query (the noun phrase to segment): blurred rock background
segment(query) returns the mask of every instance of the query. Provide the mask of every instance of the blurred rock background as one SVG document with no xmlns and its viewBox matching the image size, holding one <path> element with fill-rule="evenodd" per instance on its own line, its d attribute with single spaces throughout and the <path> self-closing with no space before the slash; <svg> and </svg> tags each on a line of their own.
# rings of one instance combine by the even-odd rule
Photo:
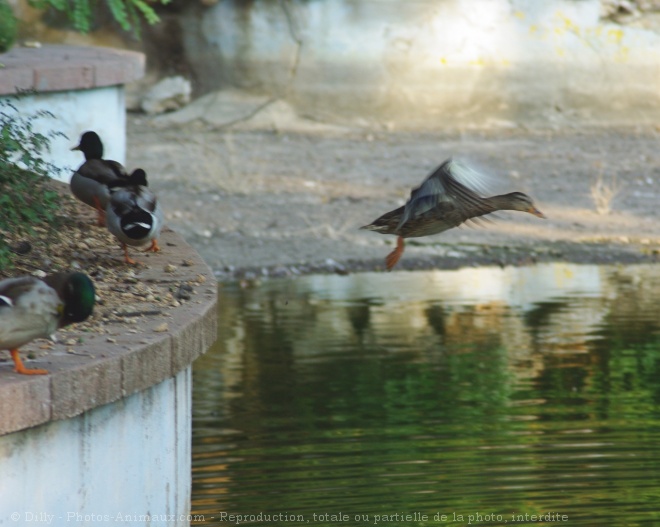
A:
<svg viewBox="0 0 660 527">
<path fill-rule="evenodd" d="M 221 90 L 236 90 L 271 101 L 284 100 L 300 115 L 335 124 L 384 127 L 388 129 L 439 129 L 454 127 L 562 126 L 568 124 L 653 124 L 660 115 L 660 0 L 419 0 L 411 3 L 394 0 L 340 0 L 313 2 L 302 0 L 175 0 L 167 5 L 154 5 L 162 21 L 152 26 L 143 23 L 141 39 L 121 31 L 101 3 L 89 34 L 83 35 L 67 29 L 63 15 L 53 11 L 35 11 L 23 0 L 9 0 L 20 21 L 19 40 L 90 44 L 141 50 L 147 54 L 149 75 L 131 90 L 130 108 L 141 111 L 147 90 L 166 77 L 181 77 L 168 83 L 175 89 L 164 97 L 171 101 L 146 111 L 172 111 L 190 99 Z"/>
</svg>

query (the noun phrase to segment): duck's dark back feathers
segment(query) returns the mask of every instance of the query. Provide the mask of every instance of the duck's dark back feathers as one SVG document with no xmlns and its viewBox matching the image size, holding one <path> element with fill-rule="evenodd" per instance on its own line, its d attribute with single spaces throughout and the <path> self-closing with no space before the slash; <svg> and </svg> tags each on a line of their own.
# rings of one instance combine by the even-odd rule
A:
<svg viewBox="0 0 660 527">
<path fill-rule="evenodd" d="M 519 192 L 489 197 L 482 197 L 470 186 L 470 182 L 478 180 L 478 174 L 467 167 L 449 159 L 443 163 L 425 179 L 422 184 L 411 191 L 410 197 L 405 205 L 383 215 L 370 224 L 361 228 L 387 234 L 394 234 L 405 238 L 426 236 L 443 232 L 467 222 L 500 210 L 514 210 L 532 213 L 540 217 L 545 217 L 534 206 L 530 197 Z"/>
</svg>

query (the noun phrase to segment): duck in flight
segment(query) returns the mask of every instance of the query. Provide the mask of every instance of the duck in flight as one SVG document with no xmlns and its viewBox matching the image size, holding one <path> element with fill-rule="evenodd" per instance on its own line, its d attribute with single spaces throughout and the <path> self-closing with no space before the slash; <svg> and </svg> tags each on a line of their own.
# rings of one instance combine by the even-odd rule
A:
<svg viewBox="0 0 660 527">
<path fill-rule="evenodd" d="M 398 263 L 404 251 L 404 240 L 408 238 L 421 237 L 441 233 L 464 223 L 500 210 L 509 210 L 526 212 L 545 219 L 545 215 L 538 210 L 529 196 L 520 192 L 516 192 L 488 197 L 481 197 L 474 188 L 478 184 L 479 174 L 463 164 L 450 158 L 444 162 L 424 180 L 422 184 L 411 191 L 411 195 L 406 204 L 381 216 L 371 223 L 360 228 L 386 234 L 397 235 L 397 246 L 386 258 L 386 267 L 389 271 Z"/>
</svg>

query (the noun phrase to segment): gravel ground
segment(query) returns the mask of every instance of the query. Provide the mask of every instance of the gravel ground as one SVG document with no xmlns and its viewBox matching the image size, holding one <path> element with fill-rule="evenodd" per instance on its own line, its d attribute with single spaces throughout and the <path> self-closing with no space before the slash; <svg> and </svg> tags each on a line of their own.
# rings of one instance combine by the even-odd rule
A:
<svg viewBox="0 0 660 527">
<path fill-rule="evenodd" d="M 62 194 L 62 201 L 59 213 L 60 228 L 54 231 L 36 227 L 32 233 L 5 233 L 7 241 L 15 252 L 12 266 L 0 270 L 0 279 L 24 275 L 42 276 L 64 270 L 81 270 L 92 278 L 96 291 L 96 303 L 93 314 L 84 322 L 72 325 L 57 332 L 57 340 L 64 344 L 67 353 L 91 357 L 85 350 L 86 336 L 93 334 L 105 335 L 107 343 L 115 343 L 118 335 L 168 331 L 167 323 L 174 310 L 191 299 L 195 291 L 205 294 L 214 294 L 215 284 L 207 284 L 205 276 L 188 272 L 195 262 L 181 257 L 181 252 L 161 240 L 162 250 L 161 257 L 133 248 L 129 250 L 132 257 L 140 262 L 137 266 L 124 263 L 122 250 L 115 238 L 104 228 L 97 225 L 96 212 L 72 197 L 68 185 L 53 181 L 53 188 Z M 31 359 L 48 355 L 56 346 L 51 340 L 40 339 L 21 348 L 23 356 Z M 151 267 L 158 272 L 158 280 L 142 274 Z M 7 354 L 0 352 L 0 365 L 12 364 Z"/>
<path fill-rule="evenodd" d="M 150 176 L 150 184 L 165 206 L 167 222 L 199 251 L 221 280 L 269 275 L 283 276 L 306 272 L 345 272 L 384 269 L 384 256 L 391 251 L 395 238 L 358 229 L 383 213 L 403 204 L 414 186 L 450 155 L 465 160 L 492 177 L 493 194 L 518 190 L 528 193 L 547 216 L 546 220 L 515 212 L 499 213 L 496 219 L 482 227 L 463 227 L 435 236 L 410 240 L 397 269 L 444 268 L 481 264 L 522 264 L 545 259 L 597 263 L 655 261 L 660 253 L 660 169 L 659 128 L 539 130 L 509 129 L 419 134 L 390 131 L 313 126 L 288 129 L 212 127 L 195 122 L 172 126 L 158 125 L 159 119 L 130 115 L 128 123 L 128 167 L 143 167 Z M 608 214 L 598 214 L 592 190 L 600 177 L 606 188 L 618 189 Z"/>
</svg>

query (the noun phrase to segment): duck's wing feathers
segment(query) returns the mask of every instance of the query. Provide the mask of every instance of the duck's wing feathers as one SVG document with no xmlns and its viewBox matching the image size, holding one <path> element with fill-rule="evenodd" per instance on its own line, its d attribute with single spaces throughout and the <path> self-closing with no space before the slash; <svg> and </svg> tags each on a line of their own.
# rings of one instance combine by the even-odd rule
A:
<svg viewBox="0 0 660 527">
<path fill-rule="evenodd" d="M 153 213 L 156 211 L 158 205 L 156 195 L 152 192 L 146 187 L 138 187 L 139 191 L 136 195 L 136 202 L 139 207 L 148 212 Z"/>
<path fill-rule="evenodd" d="M 479 187 L 484 180 L 479 173 L 456 161 L 449 159 L 443 163 L 432 173 L 428 176 L 420 186 L 412 190 L 397 229 L 398 231 L 408 221 L 420 216 L 433 209 L 443 202 L 447 203 L 459 214 L 464 217 L 464 221 L 475 216 L 479 216 L 493 212 L 493 208 L 474 189 Z"/>
<path fill-rule="evenodd" d="M 55 291 L 45 283 L 33 277 L 22 277 L 0 281 L 0 349 L 17 347 L 35 338 L 48 336 L 57 329 L 57 322 L 61 308 L 62 302 Z"/>
<path fill-rule="evenodd" d="M 30 292 L 30 290 L 34 288 L 37 279 L 29 277 L 20 277 L 22 278 L 7 279 L 0 282 L 0 308 L 5 307 L 13 307 L 21 296 Z"/>
<path fill-rule="evenodd" d="M 128 175 L 123 165 L 115 161 L 109 160 L 91 159 L 82 164 L 78 169 L 77 172 L 82 176 L 93 180 L 104 185 L 108 185 L 122 178 L 127 178 Z"/>
<path fill-rule="evenodd" d="M 138 195 L 137 190 L 131 187 L 119 187 L 119 188 L 111 190 L 111 195 L 109 203 L 109 207 L 116 216 L 121 217 L 135 210 L 140 208 L 137 202 Z"/>
</svg>

